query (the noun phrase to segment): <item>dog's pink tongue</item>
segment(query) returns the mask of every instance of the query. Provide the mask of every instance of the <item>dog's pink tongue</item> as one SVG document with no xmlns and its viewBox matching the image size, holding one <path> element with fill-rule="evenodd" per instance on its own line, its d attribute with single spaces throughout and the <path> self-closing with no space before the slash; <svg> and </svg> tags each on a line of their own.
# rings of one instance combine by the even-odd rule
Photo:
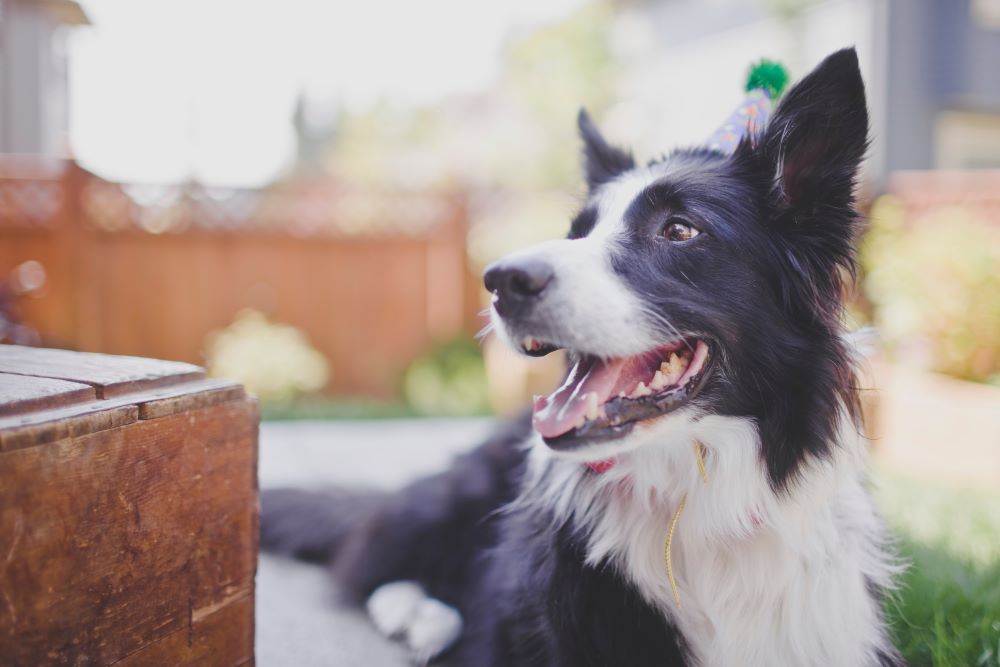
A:
<svg viewBox="0 0 1000 667">
<path fill-rule="evenodd" d="M 588 406 L 588 395 L 592 392 L 596 393 L 598 406 L 608 399 L 615 388 L 621 371 L 628 359 L 615 359 L 603 362 L 590 358 L 578 362 L 570 372 L 564 384 L 549 396 L 536 398 L 534 405 L 533 426 L 539 434 L 548 438 L 557 437 L 570 431 L 578 425 L 584 417 Z"/>
</svg>

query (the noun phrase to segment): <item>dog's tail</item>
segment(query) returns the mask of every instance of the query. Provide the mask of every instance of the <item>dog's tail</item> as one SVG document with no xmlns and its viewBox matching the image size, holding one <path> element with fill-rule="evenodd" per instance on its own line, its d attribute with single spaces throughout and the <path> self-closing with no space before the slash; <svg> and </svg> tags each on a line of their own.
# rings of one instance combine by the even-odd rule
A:
<svg viewBox="0 0 1000 667">
<path fill-rule="evenodd" d="M 352 533 L 367 523 L 383 504 L 388 496 L 382 493 L 331 489 L 320 491 L 310 491 L 288 488 L 275 488 L 261 491 L 260 545 L 263 550 L 314 562 L 326 563 L 330 561 Z"/>
</svg>

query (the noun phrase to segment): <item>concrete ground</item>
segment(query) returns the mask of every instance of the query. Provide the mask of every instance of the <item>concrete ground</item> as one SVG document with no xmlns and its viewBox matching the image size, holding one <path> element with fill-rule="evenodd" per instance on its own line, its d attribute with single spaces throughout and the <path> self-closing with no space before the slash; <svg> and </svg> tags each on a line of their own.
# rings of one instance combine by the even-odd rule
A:
<svg viewBox="0 0 1000 667">
<path fill-rule="evenodd" d="M 259 479 L 262 489 L 284 486 L 307 488 L 336 484 L 363 485 L 391 490 L 414 478 L 443 469 L 454 455 L 474 447 L 489 431 L 493 422 L 487 419 L 455 420 L 429 420 L 264 422 L 261 426 Z M 337 605 L 335 584 L 321 567 L 265 554 L 260 559 L 257 580 L 256 659 L 259 667 L 403 667 L 410 664 L 402 647 L 380 637 L 361 611 Z"/>
</svg>

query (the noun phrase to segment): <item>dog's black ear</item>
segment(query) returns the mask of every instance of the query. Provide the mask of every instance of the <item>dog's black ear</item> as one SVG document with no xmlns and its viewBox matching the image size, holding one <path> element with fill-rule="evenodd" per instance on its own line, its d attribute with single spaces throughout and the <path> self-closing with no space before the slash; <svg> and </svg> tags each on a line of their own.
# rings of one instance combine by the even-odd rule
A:
<svg viewBox="0 0 1000 667">
<path fill-rule="evenodd" d="M 854 205 L 854 192 L 858 170 L 868 145 L 868 117 L 864 87 L 855 50 L 851 47 L 830 55 L 785 95 L 756 146 L 748 139 L 738 149 L 736 154 L 751 158 L 771 185 L 770 223 L 785 241 L 793 269 L 805 282 L 813 308 L 818 305 L 822 310 L 833 309 L 840 298 L 841 278 L 839 269 L 854 270 L 854 247 L 860 224 Z"/>
<path fill-rule="evenodd" d="M 780 103 L 766 130 L 760 147 L 774 169 L 776 193 L 781 203 L 793 208 L 809 209 L 834 203 L 840 204 L 852 194 L 856 173 L 867 148 L 868 118 L 864 87 L 855 50 L 851 47 L 830 55 L 787 93 Z"/>
<path fill-rule="evenodd" d="M 579 131 L 584 144 L 584 167 L 588 188 L 592 191 L 621 174 L 635 167 L 634 159 L 630 153 L 619 148 L 609 145 L 602 136 L 585 109 L 581 108 L 577 119 Z"/>
</svg>

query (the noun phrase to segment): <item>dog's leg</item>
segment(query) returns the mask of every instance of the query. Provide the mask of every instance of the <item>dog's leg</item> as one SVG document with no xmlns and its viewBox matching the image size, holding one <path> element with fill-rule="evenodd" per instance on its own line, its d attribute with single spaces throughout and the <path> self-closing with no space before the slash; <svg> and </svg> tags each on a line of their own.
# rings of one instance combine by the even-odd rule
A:
<svg viewBox="0 0 1000 667">
<path fill-rule="evenodd" d="M 416 617 L 417 611 L 421 604 L 427 598 L 424 591 L 416 582 L 406 581 L 398 581 L 385 584 L 376 589 L 367 600 L 366 606 L 368 613 L 378 630 L 387 637 L 392 638 L 403 636 Z"/>
<path fill-rule="evenodd" d="M 368 612 L 379 631 L 391 638 L 401 637 L 406 643 L 415 662 L 423 665 L 449 648 L 460 636 L 462 628 L 462 618 L 458 611 L 438 600 L 428 597 L 418 584 L 408 581 L 397 581 L 382 585 L 373 592 L 366 604 Z"/>
</svg>

